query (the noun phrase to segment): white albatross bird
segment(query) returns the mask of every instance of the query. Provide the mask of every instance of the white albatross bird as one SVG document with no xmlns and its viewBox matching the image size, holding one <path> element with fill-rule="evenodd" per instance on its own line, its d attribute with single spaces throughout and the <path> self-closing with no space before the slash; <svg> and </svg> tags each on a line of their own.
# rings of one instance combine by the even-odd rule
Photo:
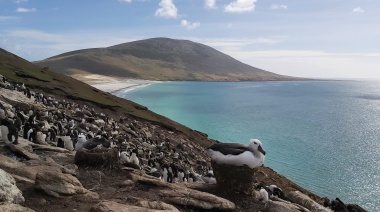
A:
<svg viewBox="0 0 380 212">
<path fill-rule="evenodd" d="M 213 161 L 219 164 L 227 164 L 231 165 L 240 166 L 246 165 L 251 168 L 260 167 L 264 162 L 265 156 L 265 152 L 262 147 L 262 143 L 257 139 L 250 139 L 249 144 L 245 145 L 236 143 L 219 143 L 215 144 L 208 148 L 207 147 L 208 152 L 211 157 L 212 161 Z"/>
</svg>

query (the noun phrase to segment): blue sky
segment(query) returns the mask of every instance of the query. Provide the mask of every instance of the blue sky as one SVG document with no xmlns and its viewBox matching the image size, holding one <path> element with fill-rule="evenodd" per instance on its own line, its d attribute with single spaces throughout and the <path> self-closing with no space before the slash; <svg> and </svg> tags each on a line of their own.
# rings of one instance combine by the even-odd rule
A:
<svg viewBox="0 0 380 212">
<path fill-rule="evenodd" d="M 137 40 L 155 37 L 165 37 L 190 40 L 208 45 L 245 63 L 269 71 L 281 74 L 303 77 L 332 78 L 380 78 L 380 0 L 208 0 L 10 0 L 0 0 L 0 47 L 31 61 L 40 60 L 62 53 L 74 50 L 97 47 L 104 47 Z"/>
</svg>

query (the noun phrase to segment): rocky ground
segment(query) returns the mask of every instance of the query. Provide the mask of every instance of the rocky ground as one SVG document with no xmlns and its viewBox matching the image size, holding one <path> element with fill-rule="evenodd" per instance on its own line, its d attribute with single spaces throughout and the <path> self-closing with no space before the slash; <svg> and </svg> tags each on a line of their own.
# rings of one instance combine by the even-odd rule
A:
<svg viewBox="0 0 380 212">
<path fill-rule="evenodd" d="M 26 113 L 25 117 L 29 122 L 32 115 L 28 114 L 31 109 L 36 118 L 37 135 L 32 142 L 24 138 L 22 130 L 18 131 L 19 137 L 18 144 L 14 144 L 2 134 L 0 144 L 0 171 L 0 181 L 3 185 L 0 189 L 0 211 L 207 211 L 227 210 L 232 211 L 330 211 L 330 209 L 322 207 L 323 199 L 298 186 L 268 167 L 260 167 L 253 170 L 245 167 L 236 167 L 212 165 L 203 147 L 193 142 L 181 133 L 132 117 L 125 116 L 121 118 L 103 113 L 99 108 L 91 109 L 85 105 L 45 96 L 41 98 L 35 92 L 30 99 L 15 86 L 3 81 L 0 87 L 0 104 L 3 114 L 0 110 L 0 119 L 18 119 L 20 110 Z M 281 188 L 287 196 L 286 200 L 274 197 L 270 202 L 264 202 L 260 193 L 253 188 L 246 192 L 219 184 L 205 184 L 201 179 L 211 167 L 223 172 L 239 173 L 232 181 L 240 188 L 239 179 L 249 173 L 253 173 L 258 183 L 265 185 L 276 185 Z M 110 147 L 106 148 L 104 144 L 91 150 L 72 150 L 73 146 L 57 147 L 59 138 L 73 134 L 72 140 L 78 139 L 76 132 L 88 134 L 102 132 Z M 169 183 L 150 175 L 154 167 L 148 165 L 148 160 L 154 160 L 156 165 L 173 164 L 179 169 L 194 176 L 194 180 L 182 183 L 177 182 Z M 129 154 L 136 150 L 140 163 L 137 167 L 119 159 L 118 154 L 123 147 Z M 59 123 L 67 127 L 64 134 L 57 133 L 57 138 L 52 138 L 52 129 Z M 163 173 L 159 166 L 158 172 Z M 79 153 L 85 156 L 79 158 Z"/>
</svg>

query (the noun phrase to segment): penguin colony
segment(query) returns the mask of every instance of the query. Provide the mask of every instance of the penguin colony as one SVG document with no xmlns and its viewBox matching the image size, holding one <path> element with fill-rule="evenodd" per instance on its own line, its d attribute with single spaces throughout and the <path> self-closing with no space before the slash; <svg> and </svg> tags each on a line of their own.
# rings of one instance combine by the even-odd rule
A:
<svg viewBox="0 0 380 212">
<path fill-rule="evenodd" d="M 95 109 L 83 104 L 57 99 L 53 96 L 47 96 L 42 93 L 33 91 L 24 85 L 11 84 L 0 74 L 0 91 L 10 90 L 21 93 L 34 102 L 27 107 L 23 105 L 12 105 L 0 99 L 0 142 L 18 144 L 18 137 L 22 137 L 32 142 L 44 145 L 52 145 L 74 151 L 84 151 L 96 148 L 119 148 L 120 163 L 126 166 L 144 170 L 147 174 L 169 183 L 190 183 L 194 182 L 209 183 L 217 183 L 207 160 L 206 151 L 200 146 L 187 140 L 179 134 L 166 130 L 160 126 L 136 120 L 129 117 L 120 117 L 116 120 L 104 113 L 95 111 Z M 260 140 L 252 139 L 248 145 L 234 144 L 217 144 L 207 148 L 211 158 L 220 163 L 225 163 L 239 166 L 246 165 L 252 168 L 263 165 L 266 152 L 262 149 Z M 280 187 L 273 185 L 265 186 L 256 181 L 255 187 L 261 195 L 261 201 L 266 202 L 275 197 L 287 200 L 286 196 Z M 338 197 L 334 200 L 326 199 L 325 206 L 334 209 L 344 209 L 350 211 L 365 211 L 357 205 L 350 205 L 346 207 Z M 39 104 L 44 107 L 34 107 Z M 235 159 L 240 156 L 243 159 Z M 354 210 L 348 207 L 355 207 Z"/>
<path fill-rule="evenodd" d="M 87 105 L 57 99 L 53 96 L 47 96 L 42 93 L 33 91 L 24 85 L 12 84 L 0 75 L 0 89 L 7 89 L 24 95 L 35 103 L 28 106 L 13 105 L 0 101 L 1 140 L 4 142 L 17 144 L 18 136 L 35 143 L 46 145 L 52 145 L 74 151 L 84 151 L 96 148 L 118 148 L 121 163 L 125 166 L 142 169 L 148 174 L 170 183 L 195 182 L 216 183 L 207 158 L 207 153 L 201 146 L 187 140 L 181 135 L 171 132 L 160 126 L 126 117 L 112 118 L 105 113 L 97 111 Z M 35 107 L 38 103 L 42 107 Z"/>
</svg>

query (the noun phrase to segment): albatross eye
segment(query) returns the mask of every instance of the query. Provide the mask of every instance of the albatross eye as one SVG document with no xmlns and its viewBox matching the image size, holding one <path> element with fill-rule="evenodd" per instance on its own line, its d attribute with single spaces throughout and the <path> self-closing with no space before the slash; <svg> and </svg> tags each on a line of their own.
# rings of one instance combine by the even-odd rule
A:
<svg viewBox="0 0 380 212">
<path fill-rule="evenodd" d="M 257 142 L 254 142 L 254 144 L 257 144 Z"/>
</svg>

